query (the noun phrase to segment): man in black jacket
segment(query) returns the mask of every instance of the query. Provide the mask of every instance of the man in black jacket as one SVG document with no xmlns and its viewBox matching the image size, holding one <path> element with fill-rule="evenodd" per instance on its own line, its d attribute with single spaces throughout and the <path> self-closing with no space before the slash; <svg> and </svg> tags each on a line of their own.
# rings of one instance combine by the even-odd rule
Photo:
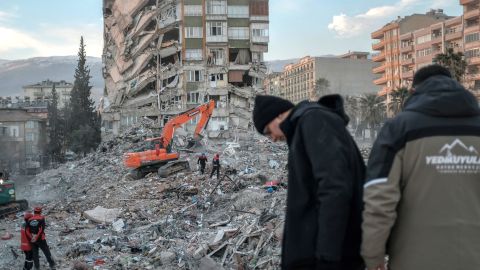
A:
<svg viewBox="0 0 480 270">
<path fill-rule="evenodd" d="M 365 167 L 363 160 L 354 141 L 345 127 L 349 121 L 344 112 L 342 98 L 336 94 L 324 97 L 315 103 L 305 101 L 295 106 L 288 101 L 272 96 L 256 96 L 253 120 L 257 131 L 275 141 L 286 141 L 289 147 L 288 162 L 288 188 L 286 217 L 282 247 L 282 269 L 316 269 L 359 270 L 365 268 L 360 256 L 362 196 Z"/>
</svg>

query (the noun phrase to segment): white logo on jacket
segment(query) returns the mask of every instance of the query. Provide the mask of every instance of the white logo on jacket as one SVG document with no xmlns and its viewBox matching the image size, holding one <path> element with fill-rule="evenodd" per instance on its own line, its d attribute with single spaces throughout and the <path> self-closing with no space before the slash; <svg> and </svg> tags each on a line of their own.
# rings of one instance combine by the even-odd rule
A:
<svg viewBox="0 0 480 270">
<path fill-rule="evenodd" d="M 438 153 L 443 155 L 426 156 L 426 164 L 430 166 L 434 166 L 439 173 L 460 174 L 475 174 L 480 173 L 480 158 L 479 153 L 474 146 L 468 146 L 464 144 L 461 140 L 457 138 L 450 144 L 445 144 Z"/>
</svg>

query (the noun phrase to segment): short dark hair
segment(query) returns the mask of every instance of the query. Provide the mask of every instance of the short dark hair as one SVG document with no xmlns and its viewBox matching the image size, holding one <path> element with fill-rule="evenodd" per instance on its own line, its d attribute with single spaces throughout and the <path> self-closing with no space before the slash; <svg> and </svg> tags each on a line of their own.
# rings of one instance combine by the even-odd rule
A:
<svg viewBox="0 0 480 270">
<path fill-rule="evenodd" d="M 450 71 L 446 68 L 442 66 L 437 64 L 433 64 L 422 68 L 418 70 L 415 74 L 413 79 L 412 86 L 414 87 L 422 83 L 432 76 L 440 75 L 445 76 L 452 78 Z"/>
</svg>

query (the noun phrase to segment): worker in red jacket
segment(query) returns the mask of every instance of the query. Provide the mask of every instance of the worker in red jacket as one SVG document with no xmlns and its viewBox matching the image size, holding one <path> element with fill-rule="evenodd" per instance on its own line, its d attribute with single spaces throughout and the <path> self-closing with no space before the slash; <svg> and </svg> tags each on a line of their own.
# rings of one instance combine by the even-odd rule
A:
<svg viewBox="0 0 480 270">
<path fill-rule="evenodd" d="M 46 222 L 45 224 L 45 218 L 42 214 L 42 207 L 34 207 L 34 214 L 28 221 L 27 226 L 27 230 L 31 235 L 31 239 L 33 255 L 33 259 L 35 267 L 35 269 L 39 269 L 40 266 L 39 261 L 39 249 L 41 249 L 45 256 L 48 262 L 51 269 L 55 269 L 55 263 L 52 258 L 50 250 L 46 240 L 45 231 Z"/>
<path fill-rule="evenodd" d="M 30 270 L 33 266 L 33 257 L 31 241 L 31 236 L 27 231 L 27 225 L 28 221 L 33 215 L 31 212 L 27 211 L 24 214 L 24 221 L 21 226 L 21 232 L 20 230 L 21 238 L 21 244 L 20 249 L 24 252 L 25 256 L 25 260 L 23 270 Z"/>
<path fill-rule="evenodd" d="M 212 171 L 210 177 L 211 178 L 215 173 L 215 171 L 217 175 L 217 179 L 220 179 L 220 164 L 219 155 L 217 152 L 214 157 L 212 161 Z"/>
</svg>

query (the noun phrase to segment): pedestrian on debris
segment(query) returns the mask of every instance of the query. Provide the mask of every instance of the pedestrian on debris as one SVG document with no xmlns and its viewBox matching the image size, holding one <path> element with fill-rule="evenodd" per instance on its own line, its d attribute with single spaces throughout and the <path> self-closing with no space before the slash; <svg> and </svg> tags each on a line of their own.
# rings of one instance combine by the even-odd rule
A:
<svg viewBox="0 0 480 270">
<path fill-rule="evenodd" d="M 25 256 L 25 260 L 23 269 L 28 270 L 32 269 L 33 265 L 33 255 L 31 241 L 31 235 L 28 234 L 26 229 L 28 221 L 33 215 L 31 212 L 28 211 L 24 213 L 24 222 L 22 222 L 20 233 L 21 239 L 21 250 L 24 252 Z"/>
<path fill-rule="evenodd" d="M 385 255 L 389 256 L 388 269 L 434 269 L 438 270 L 457 269 L 480 269 L 480 195 L 480 109 L 476 98 L 453 78 L 447 69 L 438 65 L 431 65 L 418 70 L 414 76 L 411 95 L 407 100 L 403 111 L 383 126 L 374 145 L 368 162 L 367 181 L 364 187 L 364 202 L 362 255 L 369 269 L 381 270 L 385 269 Z"/>
<path fill-rule="evenodd" d="M 286 216 L 282 247 L 282 269 L 312 269 L 363 270 L 364 264 L 360 256 L 361 228 L 362 196 L 365 167 L 362 157 L 353 139 L 346 128 L 349 120 L 343 109 L 343 100 L 338 94 L 322 97 L 318 102 L 305 101 L 295 106 L 289 101 L 273 96 L 256 96 L 253 119 L 257 131 L 275 141 L 286 141 L 289 147 L 288 160 L 288 186 Z"/>
<path fill-rule="evenodd" d="M 35 269 L 40 269 L 39 258 L 39 249 L 41 249 L 45 256 L 48 262 L 51 269 L 55 269 L 55 263 L 53 259 L 48 245 L 46 240 L 45 229 L 46 225 L 45 218 L 42 214 L 42 207 L 35 207 L 33 216 L 28 220 L 27 226 L 27 230 L 30 235 L 31 233 L 31 239 L 33 255 L 33 258 Z"/>
<path fill-rule="evenodd" d="M 217 152 L 214 157 L 212 161 L 212 171 L 210 177 L 211 178 L 215 173 L 216 171 L 217 175 L 217 179 L 220 179 L 220 164 L 219 155 Z"/>
<path fill-rule="evenodd" d="M 200 164 L 200 170 L 202 175 L 204 174 L 207 161 L 208 161 L 207 156 L 204 154 L 206 153 L 202 153 L 199 157 L 197 161 L 197 164 Z"/>
</svg>

